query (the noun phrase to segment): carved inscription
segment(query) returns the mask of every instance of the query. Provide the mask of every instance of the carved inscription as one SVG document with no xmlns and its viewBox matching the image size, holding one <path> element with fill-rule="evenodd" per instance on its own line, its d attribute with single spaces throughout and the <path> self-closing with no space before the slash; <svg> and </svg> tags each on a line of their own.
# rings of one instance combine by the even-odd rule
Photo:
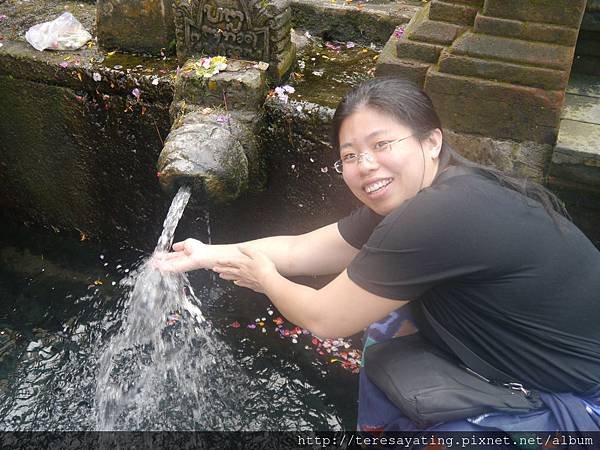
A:
<svg viewBox="0 0 600 450">
<path fill-rule="evenodd" d="M 290 42 L 291 10 L 289 0 L 281 0 L 271 3 L 272 0 L 175 0 L 175 19 L 178 57 L 182 63 L 191 56 L 207 56 L 222 55 L 234 58 L 269 62 L 272 75 L 279 77 L 289 68 L 294 58 L 290 56 L 295 50 Z"/>
<path fill-rule="evenodd" d="M 228 2 L 227 6 L 223 5 L 218 1 L 199 2 L 196 20 L 191 17 L 186 18 L 185 34 L 184 38 L 187 47 L 194 53 L 218 54 L 247 59 L 269 61 L 269 32 L 268 27 L 253 27 L 253 21 L 243 0 L 236 2 Z"/>
</svg>

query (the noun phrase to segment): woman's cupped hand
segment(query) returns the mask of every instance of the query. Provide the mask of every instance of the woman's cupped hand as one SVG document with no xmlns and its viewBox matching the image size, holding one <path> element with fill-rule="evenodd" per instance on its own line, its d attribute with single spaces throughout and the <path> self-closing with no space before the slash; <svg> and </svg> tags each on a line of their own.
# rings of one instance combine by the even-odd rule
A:
<svg viewBox="0 0 600 450">
<path fill-rule="evenodd" d="M 183 241 L 173 244 L 173 251 L 168 253 L 154 253 L 151 264 L 160 271 L 169 272 L 185 272 L 198 269 L 211 269 L 215 259 L 210 257 L 209 245 L 205 244 L 198 240 L 190 238 Z"/>
<path fill-rule="evenodd" d="M 273 276 L 278 274 L 275 264 L 263 253 L 243 245 L 237 246 L 241 255 L 237 256 L 218 260 L 212 270 L 218 273 L 222 279 L 233 281 L 233 283 L 239 286 L 248 288 L 260 293 L 265 293 L 265 286 L 267 281 Z"/>
</svg>

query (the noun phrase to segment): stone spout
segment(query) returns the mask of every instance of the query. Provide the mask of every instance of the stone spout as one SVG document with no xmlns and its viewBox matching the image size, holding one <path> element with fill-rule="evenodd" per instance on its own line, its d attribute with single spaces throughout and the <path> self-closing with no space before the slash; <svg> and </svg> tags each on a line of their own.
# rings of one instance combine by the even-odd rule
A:
<svg viewBox="0 0 600 450">
<path fill-rule="evenodd" d="M 231 201 L 247 190 L 258 147 L 253 133 L 239 119 L 230 114 L 219 114 L 214 110 L 208 108 L 204 110 L 191 112 L 182 117 L 168 135 L 158 161 L 159 179 L 164 189 L 172 190 L 182 183 L 189 183 L 202 186 L 209 200 L 218 203 Z"/>
</svg>

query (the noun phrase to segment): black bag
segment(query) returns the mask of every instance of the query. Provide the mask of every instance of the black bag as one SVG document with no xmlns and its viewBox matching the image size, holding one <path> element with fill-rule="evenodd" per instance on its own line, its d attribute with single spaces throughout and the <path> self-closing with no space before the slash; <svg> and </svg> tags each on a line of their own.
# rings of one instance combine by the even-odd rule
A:
<svg viewBox="0 0 600 450">
<path fill-rule="evenodd" d="M 492 384 L 451 360 L 417 333 L 369 346 L 365 353 L 365 369 L 368 377 L 405 415 L 419 426 L 425 427 L 436 423 L 462 419 L 493 411 L 501 411 L 515 413 L 524 413 L 541 407 L 542 403 L 535 391 L 514 390 L 504 386 Z"/>
</svg>

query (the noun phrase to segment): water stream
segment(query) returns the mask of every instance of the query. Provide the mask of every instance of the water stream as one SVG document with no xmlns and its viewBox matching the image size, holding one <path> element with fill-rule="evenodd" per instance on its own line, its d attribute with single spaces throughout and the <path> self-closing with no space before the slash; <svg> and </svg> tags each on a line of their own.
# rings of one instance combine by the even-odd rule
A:
<svg viewBox="0 0 600 450">
<path fill-rule="evenodd" d="M 143 264 L 120 283 L 131 286 L 131 293 L 125 306 L 121 328 L 106 347 L 99 359 L 99 371 L 96 392 L 97 430 L 127 429 L 148 429 L 148 425 L 156 428 L 157 416 L 167 413 L 160 403 L 174 394 L 181 409 L 178 413 L 187 412 L 195 423 L 202 423 L 208 417 L 203 411 L 203 405 L 214 406 L 214 394 L 204 383 L 207 371 L 218 369 L 215 365 L 219 362 L 224 370 L 223 346 L 211 331 L 200 310 L 201 302 L 192 289 L 186 275 L 179 273 L 162 273 L 154 268 L 149 257 Z M 168 212 L 155 252 L 168 251 L 172 244 L 174 232 L 191 195 L 189 187 L 182 187 L 176 195 Z M 221 428 L 224 424 L 215 422 L 214 417 L 208 425 L 212 428 Z M 202 398 L 210 391 L 210 399 Z M 235 391 L 226 394 L 235 396 Z"/>
</svg>

